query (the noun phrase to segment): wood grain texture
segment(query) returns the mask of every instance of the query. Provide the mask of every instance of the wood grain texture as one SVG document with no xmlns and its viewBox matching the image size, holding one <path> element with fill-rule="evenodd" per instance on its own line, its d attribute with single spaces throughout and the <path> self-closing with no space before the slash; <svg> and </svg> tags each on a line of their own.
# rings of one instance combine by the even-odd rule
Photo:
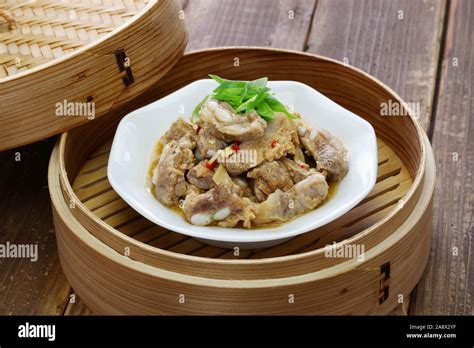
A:
<svg viewBox="0 0 474 348">
<path fill-rule="evenodd" d="M 298 50 L 302 50 L 305 44 L 315 5 L 315 0 L 221 0 L 189 0 L 184 2 L 185 20 L 190 36 L 187 49 L 191 50 L 210 47 L 243 45 L 250 46 L 266 46 Z"/>
<path fill-rule="evenodd" d="M 457 0 L 450 3 L 446 48 L 443 58 L 437 108 L 432 140 L 437 164 L 437 182 L 434 202 L 433 235 L 432 249 L 427 269 L 417 289 L 415 301 L 411 308 L 411 314 L 420 315 L 474 315 L 473 301 L 474 297 L 473 215 L 474 132 L 473 104 L 474 76 L 474 50 L 471 43 L 474 30 L 474 3 L 469 0 Z"/>
<path fill-rule="evenodd" d="M 420 107 L 419 120 L 426 132 L 429 128 L 432 111 L 441 35 L 443 30 L 443 19 L 446 9 L 445 1 L 432 0 L 426 1 L 394 0 L 396 1 L 319 0 L 313 22 L 306 49 L 308 51 L 328 56 L 346 62 L 363 70 L 378 78 L 396 91 L 405 101 L 419 103 Z M 403 306 L 395 314 L 406 315 L 407 311 Z"/>
<path fill-rule="evenodd" d="M 60 266 L 56 248 L 56 242 L 51 215 L 50 199 L 48 190 L 46 177 L 49 155 L 56 139 L 51 139 L 39 143 L 0 153 L 0 162 L 2 166 L 0 173 L 0 244 L 38 244 L 38 260 L 33 262 L 25 258 L 0 258 L 0 315 L 61 314 L 65 305 L 69 287 Z M 16 161 L 18 155 L 22 157 L 20 161 Z"/>
<path fill-rule="evenodd" d="M 68 316 L 82 316 L 95 315 L 84 303 L 80 298 L 76 296 L 75 302 L 68 302 L 68 303 L 65 310 L 64 311 L 63 315 Z"/>
<path fill-rule="evenodd" d="M 411 296 L 406 296 L 403 301 L 403 303 L 400 303 L 395 310 L 394 310 L 388 315 L 395 316 L 407 316 L 409 312 L 409 308 L 411 301 Z"/>
<path fill-rule="evenodd" d="M 420 103 L 420 122 L 425 130 L 429 128 L 440 43 L 440 38 L 445 7 L 445 1 L 433 0 L 424 1 L 402 0 L 387 1 L 381 0 L 364 1 L 352 0 L 318 0 L 306 51 L 328 56 L 341 61 L 345 60 L 348 64 L 362 69 L 385 83 L 393 89 L 407 102 Z"/>
</svg>

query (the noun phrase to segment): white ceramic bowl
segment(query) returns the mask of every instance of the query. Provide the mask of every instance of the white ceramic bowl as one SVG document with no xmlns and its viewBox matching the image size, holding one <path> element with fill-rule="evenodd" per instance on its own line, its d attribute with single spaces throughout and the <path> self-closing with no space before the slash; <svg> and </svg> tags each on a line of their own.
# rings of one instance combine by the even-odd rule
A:
<svg viewBox="0 0 474 348">
<path fill-rule="evenodd" d="M 287 223 L 277 227 L 259 228 L 254 230 L 192 225 L 176 212 L 159 203 L 146 188 L 145 179 L 151 153 L 156 142 L 178 117 L 189 118 L 195 106 L 218 85 L 211 79 L 196 81 L 153 103 L 132 112 L 122 119 L 115 134 L 108 164 L 108 178 L 115 191 L 134 209 L 149 220 L 170 230 L 198 238 L 209 244 L 232 248 L 255 248 L 272 246 L 328 223 L 341 216 L 359 203 L 371 190 L 375 184 L 377 173 L 377 147 L 375 133 L 372 127 L 368 122 L 337 104 L 307 85 L 292 81 L 269 81 L 268 85 L 285 105 L 294 105 L 294 110 L 302 114 L 302 120 L 316 127 L 325 128 L 339 138 L 348 149 L 349 159 L 349 172 L 341 181 L 333 197 L 318 208 Z"/>
</svg>

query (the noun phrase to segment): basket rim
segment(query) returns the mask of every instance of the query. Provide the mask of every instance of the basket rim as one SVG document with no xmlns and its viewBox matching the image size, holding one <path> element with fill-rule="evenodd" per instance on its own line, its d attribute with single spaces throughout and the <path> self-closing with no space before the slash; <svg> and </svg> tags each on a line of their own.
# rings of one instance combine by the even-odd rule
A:
<svg viewBox="0 0 474 348">
<path fill-rule="evenodd" d="M 114 36 L 136 22 L 152 8 L 160 3 L 167 0 L 149 0 L 145 7 L 143 8 L 127 21 L 113 29 L 112 31 L 98 38 L 92 42 L 62 56 L 36 66 L 29 69 L 7 77 L 0 78 L 0 83 L 7 83 L 22 79 L 27 78 L 31 75 L 37 74 L 58 64 L 60 64 L 81 55 L 85 54 L 96 46 L 109 40 Z"/>
<path fill-rule="evenodd" d="M 178 253 L 158 248 L 136 240 L 122 233 L 95 216 L 80 200 L 76 195 L 68 179 L 60 174 L 66 172 L 65 156 L 64 156 L 68 132 L 64 132 L 59 139 L 59 158 L 60 180 L 63 189 L 67 192 L 68 196 L 76 202 L 76 208 L 78 208 L 90 219 L 94 221 L 112 235 L 121 239 L 146 251 L 153 252 L 157 255 L 177 258 L 184 261 L 205 262 L 209 264 L 249 265 L 266 264 L 298 260 L 324 253 L 324 247 L 298 254 L 272 257 L 259 259 L 226 259 L 206 258 Z M 241 50 L 252 50 L 257 51 L 286 53 L 315 58 L 333 63 L 344 67 L 364 76 L 390 93 L 394 100 L 403 104 L 403 100 L 395 91 L 379 80 L 358 68 L 344 64 L 337 60 L 323 56 L 310 53 L 284 49 L 249 46 L 230 46 L 228 47 L 216 47 L 191 51 L 184 54 L 186 56 L 191 56 L 206 52 L 217 52 Z M 407 110 L 411 121 L 414 125 L 418 135 L 417 142 L 420 149 L 420 161 L 416 175 L 411 186 L 402 199 L 405 202 L 410 201 L 422 182 L 425 173 L 426 147 L 424 139 L 426 136 L 419 122 L 413 114 L 411 110 Z M 348 244 L 356 244 L 372 232 L 395 217 L 403 207 L 403 205 L 396 205 L 398 206 L 380 220 L 374 224 L 353 236 L 335 244 L 337 246 Z"/>
<path fill-rule="evenodd" d="M 425 154 L 429 170 L 428 176 L 429 180 L 424 180 L 420 196 L 412 212 L 391 234 L 375 247 L 369 250 L 363 262 L 359 262 L 355 259 L 350 259 L 344 262 L 319 270 L 299 275 L 267 279 L 230 279 L 208 278 L 158 268 L 129 258 L 116 252 L 113 248 L 102 242 L 89 232 L 75 217 L 69 210 L 62 194 L 60 180 L 61 176 L 58 161 L 60 154 L 60 141 L 58 141 L 52 153 L 48 170 L 48 183 L 50 187 L 50 194 L 54 210 L 68 230 L 95 252 L 110 260 L 138 273 L 181 283 L 206 287 L 229 289 L 250 289 L 281 286 L 289 286 L 306 282 L 312 282 L 334 277 L 357 269 L 364 270 L 361 265 L 367 264 L 394 246 L 409 234 L 413 232 L 413 228 L 427 212 L 427 208 L 431 203 L 435 186 L 436 170 L 434 154 L 431 148 Z M 426 135 L 423 135 L 423 141 L 429 146 L 429 141 Z M 61 209 L 60 204 L 66 205 L 66 208 Z M 259 260 L 251 260 L 255 264 Z"/>
</svg>

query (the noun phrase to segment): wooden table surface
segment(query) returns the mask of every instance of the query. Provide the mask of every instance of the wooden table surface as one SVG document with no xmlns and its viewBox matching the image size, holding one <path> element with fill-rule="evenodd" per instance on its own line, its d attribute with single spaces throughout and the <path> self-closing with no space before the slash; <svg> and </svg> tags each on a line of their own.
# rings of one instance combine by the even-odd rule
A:
<svg viewBox="0 0 474 348">
<path fill-rule="evenodd" d="M 434 202 L 431 255 L 424 275 L 409 299 L 393 313 L 398 315 L 473 314 L 474 260 L 472 253 L 472 237 L 474 138 L 472 107 L 473 101 L 474 51 L 473 47 L 474 19 L 474 1 L 469 0 L 211 0 L 184 0 L 183 5 L 185 19 L 190 35 L 188 50 L 218 46 L 248 45 L 284 48 L 325 55 L 357 67 L 378 78 L 400 94 L 405 101 L 421 104 L 420 121 L 433 145 L 437 166 L 437 181 Z M 36 263 L 25 259 L 0 259 L 0 314 L 38 314 L 69 315 L 92 314 L 77 297 L 75 303 L 70 302 L 72 291 L 61 269 L 56 247 L 47 182 L 47 168 L 50 154 L 56 138 L 0 153 L 0 243 L 39 243 L 39 258 Z"/>
</svg>

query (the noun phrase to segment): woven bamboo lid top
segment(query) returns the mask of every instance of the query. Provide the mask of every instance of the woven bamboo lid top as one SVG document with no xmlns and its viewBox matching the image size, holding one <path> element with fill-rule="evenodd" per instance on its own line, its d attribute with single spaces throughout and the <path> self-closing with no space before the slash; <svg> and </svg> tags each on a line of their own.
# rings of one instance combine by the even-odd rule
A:
<svg viewBox="0 0 474 348">
<path fill-rule="evenodd" d="M 0 0 L 0 78 L 14 75 L 63 56 L 88 44 L 109 33 L 129 20 L 147 4 L 150 0 Z"/>
</svg>

